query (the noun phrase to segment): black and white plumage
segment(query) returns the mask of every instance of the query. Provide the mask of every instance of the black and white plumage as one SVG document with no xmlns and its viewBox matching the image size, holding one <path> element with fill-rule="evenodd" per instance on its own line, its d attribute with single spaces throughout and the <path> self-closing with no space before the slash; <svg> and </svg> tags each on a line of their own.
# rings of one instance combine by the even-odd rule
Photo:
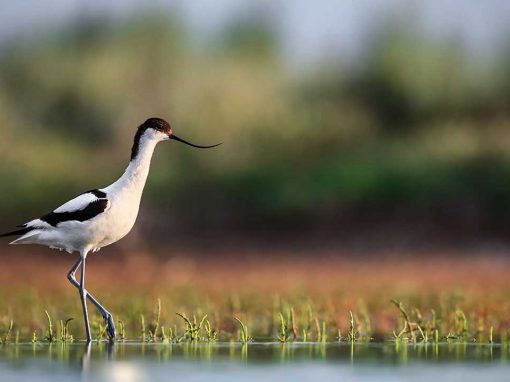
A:
<svg viewBox="0 0 510 382">
<path fill-rule="evenodd" d="M 88 253 L 94 252 L 123 238 L 132 228 L 137 217 L 142 194 L 149 171 L 152 156 L 157 143 L 171 139 L 199 148 L 208 148 L 218 146 L 197 146 L 175 136 L 169 123 L 159 118 L 148 118 L 137 130 L 131 152 L 131 157 L 128 167 L 119 179 L 105 188 L 91 190 L 81 194 L 47 214 L 19 226 L 19 230 L 6 233 L 0 236 L 19 236 L 9 244 L 37 244 L 71 252 L 79 252 L 80 256 L 68 274 L 69 281 L 79 289 L 83 307 L 87 341 L 91 340 L 90 330 L 85 299 L 89 299 L 104 317 L 107 327 L 107 333 L 112 340 L 115 336 L 115 329 L 111 314 L 98 303 L 96 299 L 85 290 L 85 260 Z M 81 282 L 76 281 L 75 274 L 81 264 Z"/>
<path fill-rule="evenodd" d="M 71 238 L 68 232 L 74 227 L 79 227 L 78 223 L 86 224 L 97 216 L 107 211 L 110 205 L 106 192 L 96 189 L 83 193 L 49 213 L 37 219 L 32 220 L 19 226 L 23 229 L 0 235 L 3 236 L 22 235 L 9 244 L 42 244 L 52 248 L 68 250 L 68 252 L 79 251 L 78 247 L 83 244 L 83 240 L 79 241 L 80 237 L 87 236 L 88 232 L 79 232 L 82 234 Z M 92 249 L 92 251 L 99 250 L 100 246 Z"/>
</svg>

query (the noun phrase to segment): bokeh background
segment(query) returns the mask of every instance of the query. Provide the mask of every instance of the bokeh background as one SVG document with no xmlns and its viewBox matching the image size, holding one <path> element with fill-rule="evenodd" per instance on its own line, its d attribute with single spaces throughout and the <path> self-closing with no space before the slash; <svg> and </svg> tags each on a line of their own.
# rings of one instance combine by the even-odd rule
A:
<svg viewBox="0 0 510 382">
<path fill-rule="evenodd" d="M 175 311 L 201 318 L 205 313 L 225 339 L 235 339 L 239 324 L 232 317 L 242 317 L 253 335 L 275 337 L 282 313 L 287 319 L 295 311 L 299 328 L 319 337 L 311 327 L 312 318 L 327 325 L 330 340 L 348 331 L 350 310 L 366 338 L 388 339 L 403 326 L 391 297 L 403 302 L 417 321 L 425 320 L 445 338 L 464 331 L 460 318 L 468 317 L 471 337 L 483 342 L 492 330 L 501 339 L 509 337 L 510 303 L 508 299 L 510 221 L 510 3 L 505 0 L 466 1 L 386 0 L 144 1 L 0 0 L 0 231 L 11 231 L 14 226 L 50 211 L 85 190 L 107 186 L 125 171 L 136 127 L 148 117 L 157 116 L 170 120 L 177 135 L 198 144 L 225 143 L 214 150 L 198 150 L 173 142 L 158 145 L 135 228 L 125 239 L 87 258 L 87 287 L 128 329 L 128 338 L 139 339 L 140 315 L 145 313 L 149 327 L 155 320 L 154 306 L 160 298 L 164 326 L 183 325 Z M 75 257 L 34 246 L 9 246 L 7 237 L 0 245 L 0 334 L 13 321 L 22 338 L 45 337 L 45 309 L 56 319 L 75 318 L 71 327 L 76 338 L 82 338 L 81 311 L 78 296 L 65 277 Z M 101 318 L 91 310 L 94 333 L 101 333 Z"/>
<path fill-rule="evenodd" d="M 135 232 L 119 248 L 165 248 L 192 247 L 200 251 L 218 248 L 351 248 L 373 250 L 388 248 L 506 248 L 510 237 L 510 51 L 509 2 L 502 0 L 478 2 L 454 1 L 197 1 L 51 1 L 0 2 L 0 183 L 0 226 L 3 230 L 47 212 L 86 189 L 106 186 L 124 171 L 136 127 L 150 115 L 170 119 L 177 134 L 198 144 L 225 142 L 218 150 L 200 151 L 173 143 L 158 146 Z"/>
</svg>

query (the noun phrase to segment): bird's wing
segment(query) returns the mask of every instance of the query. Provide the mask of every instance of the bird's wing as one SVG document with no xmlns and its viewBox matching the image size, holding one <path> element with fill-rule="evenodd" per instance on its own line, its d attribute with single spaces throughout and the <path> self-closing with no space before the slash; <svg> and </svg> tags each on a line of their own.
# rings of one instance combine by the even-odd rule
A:
<svg viewBox="0 0 510 382">
<path fill-rule="evenodd" d="M 40 218 L 24 224 L 20 227 L 47 228 L 50 226 L 56 227 L 60 223 L 70 221 L 78 221 L 83 222 L 91 219 L 104 212 L 110 207 L 110 203 L 105 192 L 98 190 L 90 190 L 67 202 L 50 213 L 45 215 Z"/>
<path fill-rule="evenodd" d="M 36 229 L 47 229 L 52 227 L 56 227 L 59 223 L 70 221 L 75 221 L 84 222 L 89 220 L 104 212 L 111 206 L 106 193 L 100 190 L 90 190 L 78 196 L 59 207 L 53 211 L 39 218 L 18 226 L 23 229 L 1 234 L 0 237 L 8 236 L 23 235 Z"/>
<path fill-rule="evenodd" d="M 107 199 L 107 195 L 103 191 L 97 190 L 91 190 L 81 194 L 73 199 L 67 202 L 54 210 L 53 213 L 60 213 L 71 212 L 81 210 L 87 207 L 91 203 L 99 199 Z"/>
</svg>

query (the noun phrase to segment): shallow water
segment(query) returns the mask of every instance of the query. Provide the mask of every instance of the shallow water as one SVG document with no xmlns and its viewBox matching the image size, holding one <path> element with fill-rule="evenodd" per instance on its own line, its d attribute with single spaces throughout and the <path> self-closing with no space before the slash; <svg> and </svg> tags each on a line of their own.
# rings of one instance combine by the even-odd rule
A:
<svg viewBox="0 0 510 382">
<path fill-rule="evenodd" d="M 95 381 L 163 381 L 177 379 L 189 381 L 259 381 L 263 379 L 282 381 L 316 380 L 407 381 L 428 381 L 432 378 L 439 378 L 443 381 L 490 380 L 503 380 L 510 375 L 509 346 L 482 344 L 433 344 L 357 343 L 352 345 L 345 343 L 289 343 L 284 345 L 279 343 L 251 343 L 244 345 L 235 343 L 163 344 L 144 344 L 127 342 L 110 345 L 93 343 L 89 348 L 84 344 L 32 344 L 4 345 L 0 347 L 0 380 L 11 381 L 67 381 L 72 380 Z"/>
</svg>

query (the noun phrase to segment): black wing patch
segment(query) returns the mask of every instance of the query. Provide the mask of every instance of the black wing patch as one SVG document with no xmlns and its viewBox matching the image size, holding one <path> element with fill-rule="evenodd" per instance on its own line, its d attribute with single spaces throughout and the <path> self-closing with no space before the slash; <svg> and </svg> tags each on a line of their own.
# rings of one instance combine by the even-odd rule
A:
<svg viewBox="0 0 510 382">
<path fill-rule="evenodd" d="M 107 194 L 105 192 L 101 191 L 98 189 L 93 189 L 88 191 L 87 191 L 81 194 L 82 195 L 89 193 L 90 193 L 97 197 L 98 198 L 106 198 Z"/>
<path fill-rule="evenodd" d="M 91 202 L 84 208 L 80 210 L 73 211 L 67 212 L 52 212 L 41 217 L 40 220 L 44 221 L 53 226 L 57 226 L 58 223 L 69 221 L 78 221 L 83 222 L 91 219 L 105 211 L 108 206 L 108 199 L 99 199 Z M 98 193 L 102 193 L 100 190 Z"/>
</svg>

